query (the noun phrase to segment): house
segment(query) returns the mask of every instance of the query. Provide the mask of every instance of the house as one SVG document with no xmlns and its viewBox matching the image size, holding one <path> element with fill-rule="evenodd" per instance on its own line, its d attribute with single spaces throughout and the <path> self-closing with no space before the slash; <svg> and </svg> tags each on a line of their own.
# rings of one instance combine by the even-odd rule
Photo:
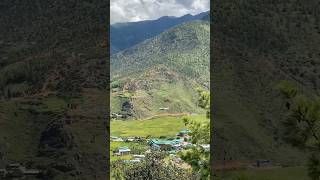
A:
<svg viewBox="0 0 320 180">
<path fill-rule="evenodd" d="M 137 137 L 128 137 L 124 140 L 127 142 L 131 142 L 138 141 L 141 139 Z"/>
<path fill-rule="evenodd" d="M 170 150 L 172 151 L 168 151 L 168 154 L 177 154 L 177 151 L 175 150 Z"/>
<path fill-rule="evenodd" d="M 256 166 L 259 167 L 268 167 L 272 166 L 272 162 L 269 160 L 256 160 Z"/>
<path fill-rule="evenodd" d="M 186 143 L 184 147 L 187 148 L 192 148 L 196 146 L 195 144 L 190 143 Z"/>
<path fill-rule="evenodd" d="M 36 175 L 40 174 L 40 170 L 34 169 L 28 169 L 30 170 L 25 170 L 24 173 L 26 175 Z"/>
<path fill-rule="evenodd" d="M 122 142 L 125 141 L 121 138 L 113 136 L 111 136 L 111 141 L 118 142 Z"/>
<path fill-rule="evenodd" d="M 175 145 L 177 145 L 183 142 L 183 139 L 163 140 L 165 139 L 151 139 L 149 142 L 149 144 L 153 150 L 162 150 L 169 151 L 174 149 Z"/>
<path fill-rule="evenodd" d="M 112 152 L 114 153 L 112 154 L 120 156 L 123 155 L 127 155 L 131 153 L 131 150 L 127 147 L 120 147 L 116 150 Z"/>
<path fill-rule="evenodd" d="M 183 148 L 191 148 L 195 146 L 195 145 L 190 142 L 182 142 L 181 145 Z"/>
<path fill-rule="evenodd" d="M 123 162 L 127 164 L 130 163 L 138 163 L 142 161 L 139 159 L 134 159 L 132 160 L 123 160 Z"/>
<path fill-rule="evenodd" d="M 145 158 L 145 155 L 133 155 L 131 156 L 137 159 L 141 159 Z"/>
<path fill-rule="evenodd" d="M 188 135 L 192 132 L 190 130 L 186 129 L 184 130 L 182 130 L 176 135 L 183 138 L 189 138 L 190 136 Z"/>
<path fill-rule="evenodd" d="M 201 147 L 206 151 L 210 151 L 210 144 L 201 144 L 200 147 Z"/>
</svg>

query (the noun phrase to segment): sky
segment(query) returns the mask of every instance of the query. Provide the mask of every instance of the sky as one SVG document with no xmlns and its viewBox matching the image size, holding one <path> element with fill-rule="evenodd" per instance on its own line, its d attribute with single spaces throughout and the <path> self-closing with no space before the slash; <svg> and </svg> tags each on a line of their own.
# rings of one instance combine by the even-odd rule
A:
<svg viewBox="0 0 320 180">
<path fill-rule="evenodd" d="M 186 14 L 190 14 L 194 15 L 206 11 L 210 10 L 210 0 L 110 0 L 110 18 L 111 24 L 122 22 L 130 22 L 146 20 L 151 20 L 156 19 L 163 16 L 174 16 L 178 17 L 182 16 Z"/>
</svg>

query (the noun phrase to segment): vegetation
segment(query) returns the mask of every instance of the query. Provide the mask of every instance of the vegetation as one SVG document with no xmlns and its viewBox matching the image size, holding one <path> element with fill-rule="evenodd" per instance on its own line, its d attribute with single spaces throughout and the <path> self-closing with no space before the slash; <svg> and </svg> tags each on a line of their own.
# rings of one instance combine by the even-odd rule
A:
<svg viewBox="0 0 320 180">
<path fill-rule="evenodd" d="M 134 165 L 126 165 L 120 162 L 112 164 L 114 165 L 113 169 L 119 169 L 115 171 L 114 171 L 112 175 L 113 179 L 120 180 L 125 179 L 132 180 L 139 179 L 137 180 L 150 179 L 157 179 L 161 180 L 170 179 L 176 179 L 180 180 L 187 179 L 194 179 L 196 176 L 189 172 L 188 170 L 182 169 L 164 161 L 165 155 L 164 153 L 160 152 L 154 152 L 146 155 L 146 159 L 141 163 Z"/>
<path fill-rule="evenodd" d="M 181 158 L 192 166 L 194 171 L 200 174 L 201 175 L 201 179 L 210 179 L 210 173 L 211 175 L 210 166 L 210 151 L 209 151 L 200 146 L 206 144 L 210 144 L 210 121 L 205 121 L 201 122 L 197 121 L 194 121 L 186 117 L 183 120 L 185 124 L 191 132 L 190 135 L 192 138 L 191 142 L 196 145 L 196 146 L 188 150 L 183 151 L 179 154 Z M 199 89 L 198 91 L 199 95 L 199 106 L 206 109 L 209 112 L 210 108 L 210 92 L 207 92 Z M 211 113 L 207 113 L 207 117 L 210 117 L 210 114 Z"/>
<path fill-rule="evenodd" d="M 130 114 L 129 119 L 143 119 L 155 115 L 163 113 L 203 113 L 203 109 L 197 106 L 197 93 L 196 88 L 200 86 L 205 89 L 209 89 L 209 35 L 210 31 L 208 22 L 202 21 L 196 21 L 180 25 L 173 28 L 141 43 L 111 56 L 111 75 L 113 92 L 111 95 L 112 99 L 111 106 L 114 113 Z M 130 92 L 132 96 L 129 98 L 127 103 L 120 100 L 126 92 Z M 124 82 L 119 89 L 117 84 L 119 81 Z M 159 108 L 169 107 L 169 109 L 163 112 Z M 125 106 L 130 108 L 122 108 Z"/>
<path fill-rule="evenodd" d="M 44 175 L 38 179 L 100 179 L 105 177 L 107 173 L 105 169 L 105 145 L 105 125 L 104 121 L 106 102 L 105 90 L 107 83 L 107 75 L 105 62 L 107 47 L 103 45 L 103 34 L 107 13 L 103 10 L 107 8 L 107 2 L 96 2 L 82 1 L 82 2 L 54 0 L 50 3 L 42 1 L 33 1 L 27 2 L 19 1 L 3 1 L 0 5 L 6 9 L 0 12 L 0 93 L 0 167 L 6 166 L 11 163 L 20 163 L 29 168 L 43 170 Z"/>
<path fill-rule="evenodd" d="M 292 84 L 288 83 L 283 83 L 280 87 L 280 89 L 287 101 L 286 106 L 289 112 L 284 122 L 285 131 L 284 134 L 284 138 L 290 143 L 294 146 L 304 149 L 308 150 L 311 154 L 309 158 L 308 168 L 309 176 L 314 180 L 320 180 L 320 156 L 319 158 L 320 150 L 320 101 L 318 97 L 308 97 L 305 95 L 298 93 L 298 90 Z"/>
<path fill-rule="evenodd" d="M 301 151 L 291 146 L 281 138 L 283 133 L 281 128 L 283 115 L 287 110 L 282 106 L 279 94 L 275 87 L 279 81 L 288 80 L 303 87 L 307 94 L 313 94 L 319 92 L 319 55 L 318 50 L 320 39 L 319 28 L 319 14 L 317 10 L 319 4 L 316 0 L 312 0 L 307 3 L 294 0 L 285 1 L 241 0 L 224 0 L 212 4 L 211 8 L 213 15 L 211 19 L 213 25 L 212 32 L 213 65 L 212 75 L 214 84 L 215 126 L 216 141 L 214 145 L 221 148 L 215 149 L 216 159 L 248 160 L 265 159 L 292 166 L 304 164 L 305 154 Z"/>
</svg>

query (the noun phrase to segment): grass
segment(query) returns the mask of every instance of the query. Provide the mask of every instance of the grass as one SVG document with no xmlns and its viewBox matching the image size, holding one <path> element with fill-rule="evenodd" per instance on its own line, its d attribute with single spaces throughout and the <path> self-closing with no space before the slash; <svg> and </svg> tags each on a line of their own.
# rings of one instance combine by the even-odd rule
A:
<svg viewBox="0 0 320 180">
<path fill-rule="evenodd" d="M 169 137 L 174 136 L 181 130 L 186 128 L 182 120 L 182 117 L 173 117 L 167 116 L 165 117 L 161 117 L 148 120 L 141 120 L 121 121 L 117 120 L 111 121 L 110 125 L 111 129 L 111 135 L 114 136 L 127 137 L 132 136 L 136 136 L 145 137 L 150 136 L 154 137 L 165 136 Z M 190 116 L 190 118 L 199 121 L 204 121 L 209 119 L 206 119 L 205 115 L 196 115 L 194 116 Z"/>
<path fill-rule="evenodd" d="M 217 177 L 213 178 L 219 180 L 269 180 L 308 180 L 307 169 L 304 167 L 299 166 L 297 167 L 276 168 L 264 169 L 244 170 L 234 171 L 230 172 L 226 172 L 223 176 L 221 172 L 217 173 Z"/>
</svg>

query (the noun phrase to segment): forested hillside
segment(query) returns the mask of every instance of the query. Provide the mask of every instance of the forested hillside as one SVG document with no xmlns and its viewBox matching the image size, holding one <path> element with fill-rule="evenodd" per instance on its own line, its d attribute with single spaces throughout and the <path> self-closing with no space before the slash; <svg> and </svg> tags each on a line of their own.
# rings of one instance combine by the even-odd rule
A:
<svg viewBox="0 0 320 180">
<path fill-rule="evenodd" d="M 43 173 L 39 179 L 92 179 L 96 177 L 101 178 L 106 176 L 105 164 L 106 160 L 105 147 L 101 145 L 105 143 L 105 117 L 107 77 L 107 54 L 106 31 L 108 2 L 98 0 L 92 1 L 70 1 L 56 0 L 48 2 L 35 0 L 27 1 L 5 1 L 0 3 L 0 92 L 0 153 L 2 158 L 0 162 L 0 169 L 11 163 L 19 163 L 29 168 L 40 169 Z"/>
<path fill-rule="evenodd" d="M 186 23 L 173 28 L 153 38 L 147 40 L 135 46 L 111 56 L 111 86 L 113 91 L 111 105 L 113 113 L 120 113 L 131 118 L 144 118 L 160 113 L 198 113 L 202 112 L 201 108 L 197 107 L 197 88 L 209 89 L 209 40 L 210 34 L 209 23 L 205 21 L 193 21 L 195 22 Z M 160 108 L 168 108 L 167 111 L 161 111 Z"/>
<path fill-rule="evenodd" d="M 242 1 L 229 0 L 216 2 L 213 6 L 213 29 L 212 33 L 213 53 L 213 78 L 214 90 L 213 94 L 215 113 L 216 142 L 214 150 L 218 159 L 248 160 L 267 159 L 289 165 L 304 163 L 304 156 L 295 148 L 283 142 L 283 119 L 286 113 L 285 103 L 279 93 L 277 86 L 282 80 L 294 82 L 308 94 L 318 94 L 320 81 L 319 74 L 319 49 L 320 42 L 319 19 L 319 2 L 311 0 L 304 2 L 295 0 L 285 1 L 266 1 L 262 0 L 256 1 Z"/>
</svg>

